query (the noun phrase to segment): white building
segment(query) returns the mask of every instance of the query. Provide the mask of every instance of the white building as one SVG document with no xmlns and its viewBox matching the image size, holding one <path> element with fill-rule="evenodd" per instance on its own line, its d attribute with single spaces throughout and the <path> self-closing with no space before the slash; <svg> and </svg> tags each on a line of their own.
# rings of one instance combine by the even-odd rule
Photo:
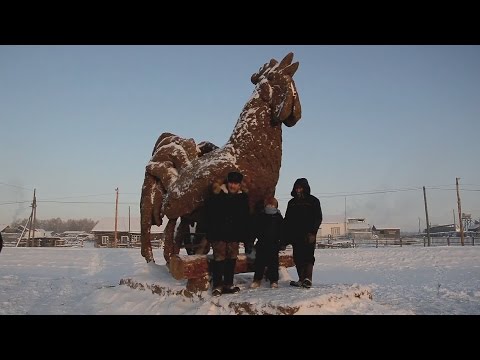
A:
<svg viewBox="0 0 480 360">
<path fill-rule="evenodd" d="M 345 236 L 345 220 L 344 216 L 338 215 L 326 215 L 323 219 L 322 223 L 319 230 L 317 234 L 317 238 L 324 238 L 329 236 L 334 237 Z"/>
<path fill-rule="evenodd" d="M 357 239 L 371 239 L 372 237 L 371 225 L 367 223 L 366 218 L 347 218 L 345 222 L 345 216 L 339 215 L 328 215 L 324 217 L 316 238 L 335 237 L 342 237 L 346 235 Z"/>
</svg>

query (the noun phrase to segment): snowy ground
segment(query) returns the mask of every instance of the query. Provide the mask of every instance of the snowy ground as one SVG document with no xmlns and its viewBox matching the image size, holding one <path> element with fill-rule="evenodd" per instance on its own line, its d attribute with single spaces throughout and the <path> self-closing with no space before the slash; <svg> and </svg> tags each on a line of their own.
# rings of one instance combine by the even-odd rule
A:
<svg viewBox="0 0 480 360">
<path fill-rule="evenodd" d="M 237 274 L 235 279 L 243 290 L 238 294 L 224 295 L 219 298 L 212 298 L 209 291 L 192 298 L 171 294 L 156 294 L 149 290 L 143 291 L 119 284 L 121 278 L 130 278 L 140 282 L 166 284 L 172 289 L 183 289 L 186 281 L 174 281 L 165 269 L 161 250 L 154 250 L 157 264 L 147 265 L 141 256 L 139 249 L 53 248 L 4 248 L 0 254 L 0 314 L 233 314 L 230 303 L 248 304 L 259 309 L 269 304 L 296 306 L 299 314 L 480 314 L 480 247 L 405 247 L 330 249 L 317 249 L 312 290 L 293 288 L 288 285 L 289 278 L 296 279 L 295 268 L 290 268 L 281 277 L 279 289 L 270 289 L 266 283 L 261 288 L 253 290 L 247 288 L 254 274 Z M 373 298 L 351 296 L 357 291 L 370 291 Z"/>
</svg>

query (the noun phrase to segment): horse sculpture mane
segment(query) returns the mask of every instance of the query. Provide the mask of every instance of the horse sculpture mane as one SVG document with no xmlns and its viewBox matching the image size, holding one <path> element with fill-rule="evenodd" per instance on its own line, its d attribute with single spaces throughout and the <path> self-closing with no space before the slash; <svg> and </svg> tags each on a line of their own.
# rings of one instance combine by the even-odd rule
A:
<svg viewBox="0 0 480 360">
<path fill-rule="evenodd" d="M 181 218 L 180 229 L 187 230 L 190 223 L 199 221 L 205 199 L 209 196 L 212 184 L 223 180 L 229 171 L 240 171 L 244 176 L 244 184 L 248 189 L 251 212 L 254 212 L 257 204 L 263 204 L 264 198 L 275 195 L 275 188 L 278 181 L 282 154 L 282 123 L 289 127 L 294 126 L 301 117 L 301 106 L 293 78 L 299 63 L 292 63 L 294 53 L 290 53 L 279 63 L 273 58 L 250 77 L 255 87 L 252 95 L 245 105 L 237 121 L 232 134 L 226 144 L 220 148 L 209 142 L 202 142 L 197 145 L 193 139 L 185 139 L 171 133 L 162 133 L 156 142 L 149 162 L 146 167 L 140 203 L 141 221 L 141 253 L 147 262 L 154 261 L 150 240 L 150 230 L 152 225 L 161 225 L 164 215 L 169 219 L 165 232 L 164 256 L 168 264 L 171 255 L 179 253 L 178 242 L 174 242 L 173 236 L 177 219 Z"/>
</svg>

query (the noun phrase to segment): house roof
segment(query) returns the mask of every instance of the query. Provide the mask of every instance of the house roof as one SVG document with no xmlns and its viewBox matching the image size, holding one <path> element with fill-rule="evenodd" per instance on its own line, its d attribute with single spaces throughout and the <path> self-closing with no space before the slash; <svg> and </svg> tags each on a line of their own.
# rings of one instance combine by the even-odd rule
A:
<svg viewBox="0 0 480 360">
<path fill-rule="evenodd" d="M 6 228 L 10 226 L 7 224 L 0 224 L 0 232 L 4 231 L 5 229 Z"/>
<path fill-rule="evenodd" d="M 372 227 L 368 224 L 364 223 L 355 223 L 353 224 L 347 224 L 347 229 L 350 230 L 356 230 L 369 229 Z"/>
<path fill-rule="evenodd" d="M 111 232 L 115 231 L 115 217 L 107 217 L 99 220 L 99 221 L 92 230 L 92 232 Z M 129 217 L 117 217 L 117 232 L 129 232 Z M 140 233 L 140 217 L 130 217 L 130 233 Z M 168 222 L 168 218 L 164 217 L 162 226 L 151 226 L 151 233 L 163 233 L 166 226 Z"/>
</svg>

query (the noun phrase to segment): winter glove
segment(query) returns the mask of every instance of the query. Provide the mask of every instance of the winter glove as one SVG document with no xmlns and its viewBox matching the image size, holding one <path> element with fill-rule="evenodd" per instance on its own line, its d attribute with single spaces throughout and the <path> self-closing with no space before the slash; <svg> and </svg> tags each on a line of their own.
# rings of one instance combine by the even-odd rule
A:
<svg viewBox="0 0 480 360">
<path fill-rule="evenodd" d="M 315 234 L 309 233 L 308 233 L 306 237 L 307 244 L 314 244 L 316 242 L 316 238 Z"/>
</svg>

